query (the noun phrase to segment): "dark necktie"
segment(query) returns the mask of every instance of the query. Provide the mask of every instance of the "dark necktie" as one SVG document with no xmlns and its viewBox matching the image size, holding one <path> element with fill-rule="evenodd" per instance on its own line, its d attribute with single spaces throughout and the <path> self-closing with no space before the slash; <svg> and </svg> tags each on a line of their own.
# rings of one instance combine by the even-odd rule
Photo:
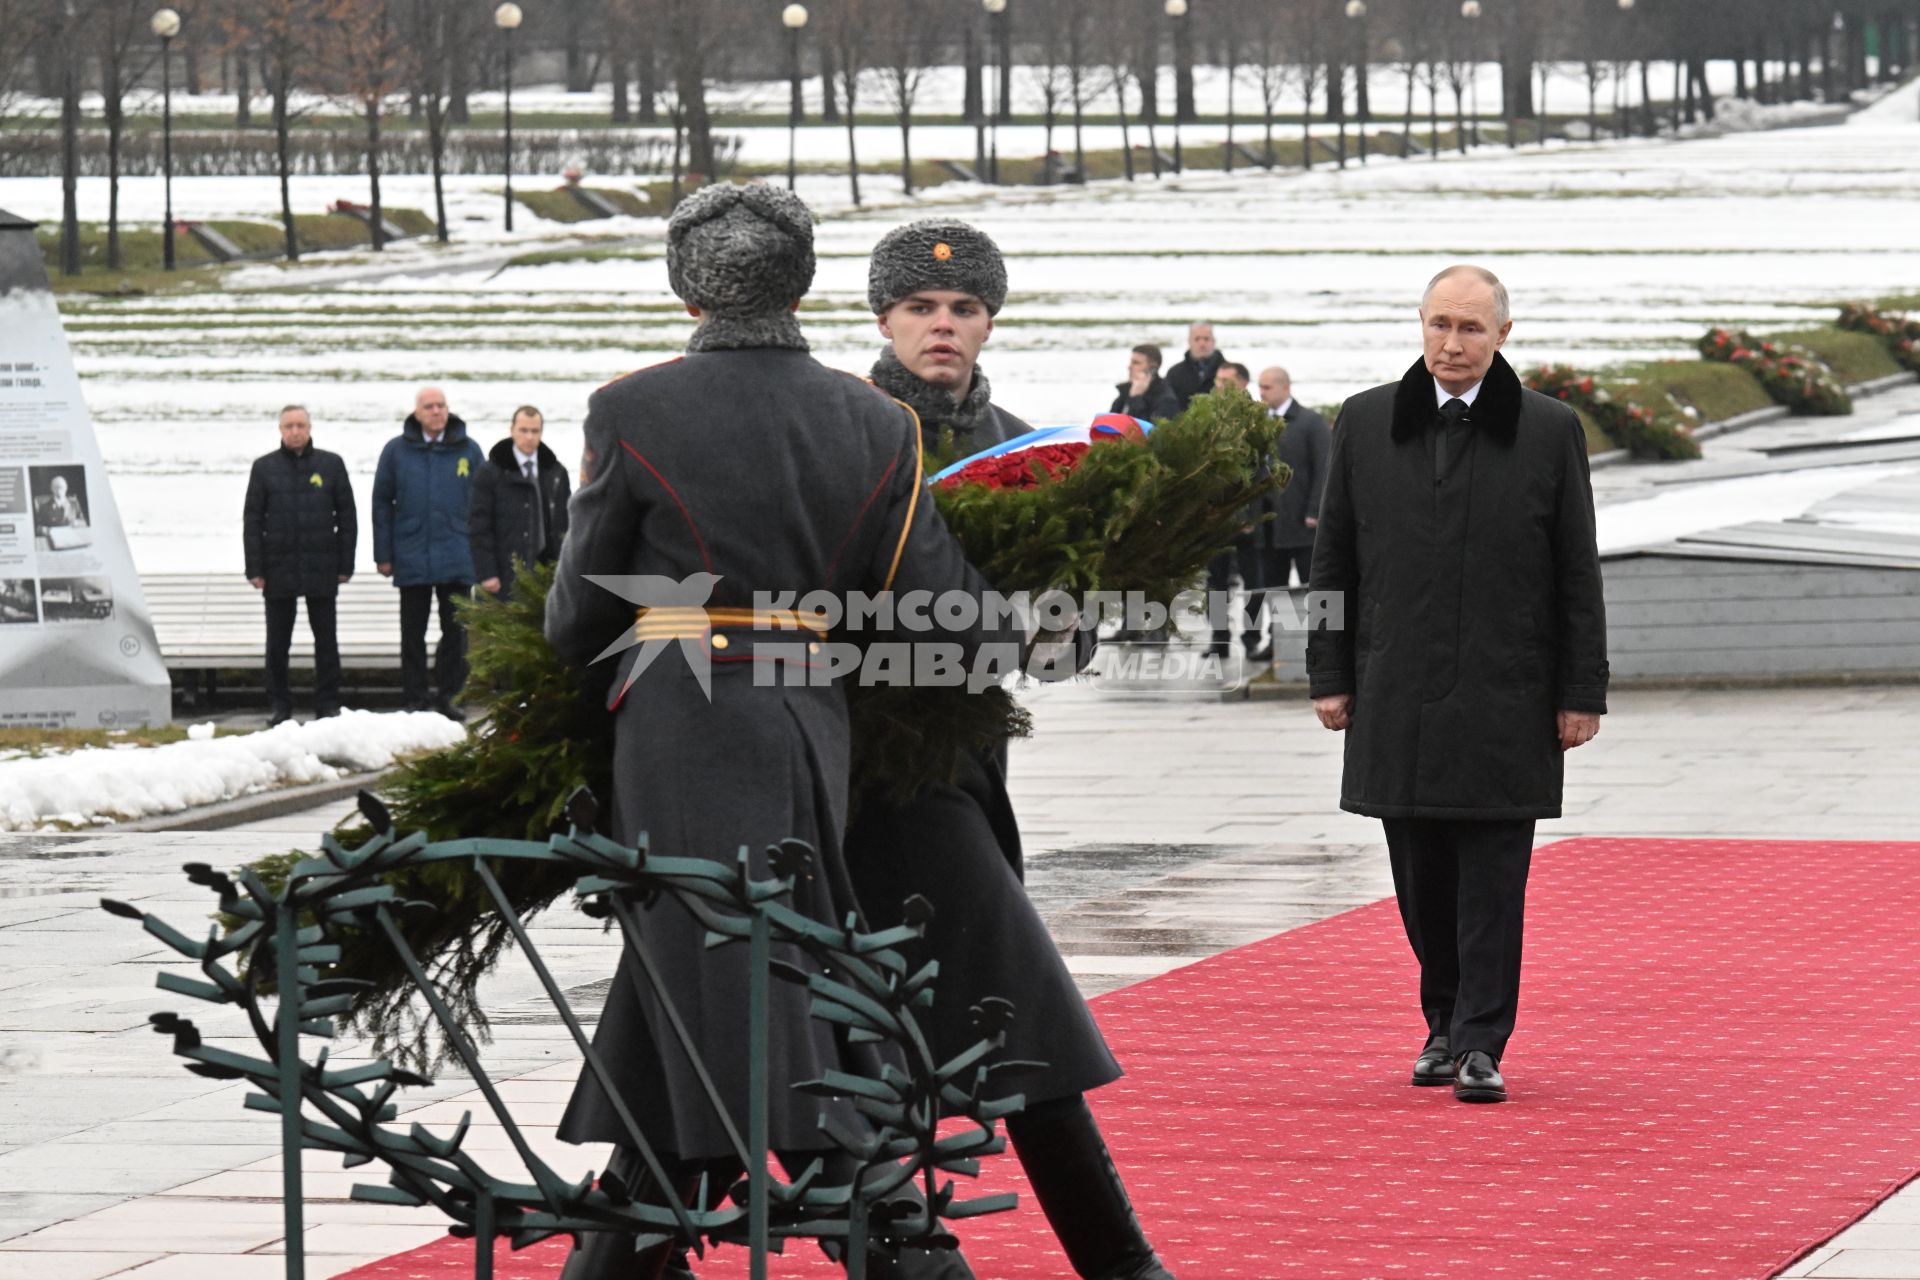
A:
<svg viewBox="0 0 1920 1280">
<path fill-rule="evenodd" d="M 1449 440 L 1455 435 L 1455 431 L 1467 418 L 1470 406 L 1463 400 L 1457 397 L 1447 400 L 1438 410 L 1440 429 L 1436 437 L 1435 448 L 1435 480 L 1438 485 L 1444 478 L 1447 467 L 1447 452 Z"/>
<path fill-rule="evenodd" d="M 544 501 L 540 486 L 536 461 L 528 461 L 523 464 L 523 473 L 533 485 L 534 534 L 533 556 L 537 561 L 544 551 L 545 541 L 544 526 L 545 522 Z"/>
</svg>

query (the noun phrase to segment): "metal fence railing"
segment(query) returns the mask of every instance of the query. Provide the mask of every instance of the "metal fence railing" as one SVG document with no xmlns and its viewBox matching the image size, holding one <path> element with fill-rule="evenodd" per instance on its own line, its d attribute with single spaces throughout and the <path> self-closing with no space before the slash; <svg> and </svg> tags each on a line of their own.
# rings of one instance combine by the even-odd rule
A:
<svg viewBox="0 0 1920 1280">
<path fill-rule="evenodd" d="M 946 1240 L 945 1223 L 1013 1207 L 1012 1194 L 958 1199 L 952 1177 L 977 1175 L 980 1158 L 1005 1149 L 997 1124 L 1023 1100 L 983 1096 L 1012 1006 L 1000 1002 L 976 1015 L 982 1039 L 950 1061 L 937 1061 L 918 1021 L 934 990 L 937 965 L 910 966 L 906 952 L 925 927 L 924 903 L 910 903 L 909 924 L 869 934 L 812 920 L 787 904 L 812 852 L 795 841 L 768 850 L 767 875 L 754 875 L 744 848 L 735 862 L 653 856 L 595 833 L 597 803 L 583 790 L 568 805 L 570 829 L 545 841 L 475 839 L 440 842 L 396 832 L 382 804 L 363 792 L 360 807 L 375 834 L 353 850 L 327 835 L 320 856 L 297 864 L 277 891 L 247 869 L 234 878 L 201 863 L 185 867 L 189 879 L 213 892 L 230 927 L 197 939 L 126 903 L 103 899 L 104 909 L 132 920 L 198 967 L 198 977 L 162 971 L 160 989 L 243 1015 L 259 1048 L 251 1054 L 209 1045 L 194 1022 L 168 1011 L 149 1019 L 198 1075 L 251 1083 L 244 1105 L 280 1119 L 288 1280 L 304 1280 L 302 1150 L 339 1153 L 348 1167 L 380 1163 L 386 1183 L 355 1185 L 355 1201 L 439 1208 L 454 1235 L 473 1237 L 475 1280 L 491 1280 L 497 1238 L 519 1248 L 556 1236 L 608 1232 L 677 1240 L 697 1252 L 716 1242 L 743 1245 L 758 1280 L 776 1243 L 801 1237 L 840 1242 L 850 1277 L 864 1277 L 870 1250 Z M 659 1186 L 673 1186 L 502 886 L 495 866 L 516 862 L 565 867 L 585 910 L 611 919 L 659 998 L 729 1136 L 744 1177 L 722 1203 L 638 1197 L 616 1176 L 563 1178 L 537 1153 L 396 920 L 410 907 L 387 881 L 392 872 L 426 863 L 457 864 L 484 886 L 591 1072 L 612 1100 L 629 1145 Z M 471 1113 L 446 1134 L 397 1123 L 399 1090 L 431 1082 L 384 1059 L 337 1067 L 324 1043 L 307 1059 L 307 1044 L 331 1039 L 352 1010 L 357 984 L 328 974 L 350 929 L 390 945 L 522 1166 L 504 1177 L 466 1149 Z M 872 1077 L 833 1072 L 793 1088 L 849 1100 L 866 1123 L 857 1129 L 823 1116 L 823 1128 L 853 1171 L 849 1181 L 829 1184 L 819 1163 L 785 1181 L 768 1170 L 769 992 L 774 977 L 806 983 L 813 1013 L 859 1040 L 884 1043 L 886 1064 Z M 640 940 L 643 918 L 635 903 L 672 897 L 707 929 L 710 945 L 750 947 L 749 1088 L 744 1133 L 716 1090 Z M 816 962 L 805 971 L 780 963 L 775 947 Z"/>
</svg>

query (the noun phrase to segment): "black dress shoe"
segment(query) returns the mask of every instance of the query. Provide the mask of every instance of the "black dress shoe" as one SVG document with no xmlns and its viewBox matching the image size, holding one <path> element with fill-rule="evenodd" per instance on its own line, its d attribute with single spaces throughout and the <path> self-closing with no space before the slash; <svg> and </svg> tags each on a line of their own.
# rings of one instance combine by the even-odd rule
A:
<svg viewBox="0 0 1920 1280">
<path fill-rule="evenodd" d="M 293 720 L 294 714 L 291 709 L 276 709 L 271 714 L 268 727 L 275 727 L 283 723 Z"/>
<path fill-rule="evenodd" d="M 444 717 L 457 723 L 464 723 L 468 720 L 466 713 L 457 707 L 449 700 L 442 699 L 434 704 L 431 709 Z"/>
<path fill-rule="evenodd" d="M 1454 1092 L 1456 1099 L 1465 1102 L 1505 1102 L 1508 1096 L 1504 1080 L 1492 1056 L 1484 1051 L 1475 1050 L 1463 1055 L 1459 1062 L 1454 1079 Z"/>
<path fill-rule="evenodd" d="M 1454 1083 L 1456 1073 L 1455 1060 L 1449 1049 L 1447 1036 L 1432 1036 L 1417 1058 L 1413 1067 L 1411 1083 L 1416 1086 L 1444 1086 Z"/>
</svg>

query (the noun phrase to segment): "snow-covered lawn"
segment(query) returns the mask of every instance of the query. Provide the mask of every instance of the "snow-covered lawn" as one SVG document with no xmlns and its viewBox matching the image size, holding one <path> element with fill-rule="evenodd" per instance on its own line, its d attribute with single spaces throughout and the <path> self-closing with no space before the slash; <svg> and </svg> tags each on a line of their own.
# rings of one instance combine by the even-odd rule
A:
<svg viewBox="0 0 1920 1280">
<path fill-rule="evenodd" d="M 1920 289 L 1920 85 L 1910 85 L 1846 125 L 1688 141 L 1508 151 L 1295 173 L 1191 174 L 1177 181 L 1000 191 L 952 184 L 910 210 L 884 177 L 867 188 L 885 207 L 850 211 L 843 179 L 803 176 L 802 191 L 822 213 L 819 280 L 804 319 L 818 354 L 831 364 L 864 372 L 880 339 L 864 306 L 866 254 L 885 229 L 934 207 L 980 222 L 1009 251 L 1013 294 L 984 360 L 1001 403 L 1037 424 L 1080 419 L 1107 408 L 1132 343 L 1158 341 L 1177 359 L 1189 319 L 1213 319 L 1230 359 L 1290 367 L 1301 398 L 1322 405 L 1399 374 L 1417 353 L 1413 312 L 1424 280 L 1447 262 L 1470 257 L 1498 269 L 1512 286 L 1517 326 L 1508 352 L 1519 363 L 1682 357 L 1709 324 L 1779 327 L 1824 321 L 1840 299 Z M 250 458 L 275 446 L 275 410 L 293 400 L 312 407 L 318 444 L 343 453 L 364 497 L 378 451 L 406 414 L 419 381 L 439 380 L 484 445 L 500 437 L 515 405 L 540 405 L 556 452 L 576 459 L 586 396 L 605 379 L 680 351 L 691 324 L 667 291 L 656 220 L 619 219 L 588 230 L 637 240 L 631 257 L 500 269 L 508 251 L 556 242 L 553 228 L 522 230 L 512 247 L 490 242 L 498 193 L 487 179 L 455 180 L 462 249 L 487 260 L 450 272 L 427 246 L 288 272 L 250 267 L 231 292 L 174 299 L 70 300 L 63 307 L 142 571 L 240 570 L 238 518 Z M 177 187 L 182 209 L 272 209 L 272 182 Z M 418 205 L 422 178 L 394 178 L 391 200 Z M 0 182 L 0 207 L 23 207 L 19 185 Z M 314 179 L 310 195 L 340 194 L 342 180 Z"/>
<path fill-rule="evenodd" d="M 283 786 L 329 781 L 344 775 L 385 768 L 404 756 L 452 745 L 463 738 L 466 730 L 443 716 L 424 712 L 379 713 L 354 709 L 331 719 L 287 723 L 250 734 L 214 737 L 211 726 L 194 726 L 188 740 L 153 747 L 85 748 L 67 753 L 0 762 L 0 830 L 26 830 L 52 824 L 68 827 L 172 813 Z"/>
</svg>

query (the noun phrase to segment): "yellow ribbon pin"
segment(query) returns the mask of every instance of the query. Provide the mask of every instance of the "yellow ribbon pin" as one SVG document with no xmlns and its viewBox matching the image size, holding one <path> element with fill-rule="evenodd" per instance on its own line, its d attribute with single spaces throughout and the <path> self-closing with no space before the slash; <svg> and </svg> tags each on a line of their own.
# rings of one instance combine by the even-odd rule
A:
<svg viewBox="0 0 1920 1280">
<path fill-rule="evenodd" d="M 470 464 L 469 459 L 463 457 L 458 460 L 456 472 L 457 476 L 462 477 L 467 477 L 470 473 Z"/>
<path fill-rule="evenodd" d="M 317 488 L 324 486 L 324 480 L 318 473 L 310 475 L 309 480 L 310 485 Z"/>
</svg>

